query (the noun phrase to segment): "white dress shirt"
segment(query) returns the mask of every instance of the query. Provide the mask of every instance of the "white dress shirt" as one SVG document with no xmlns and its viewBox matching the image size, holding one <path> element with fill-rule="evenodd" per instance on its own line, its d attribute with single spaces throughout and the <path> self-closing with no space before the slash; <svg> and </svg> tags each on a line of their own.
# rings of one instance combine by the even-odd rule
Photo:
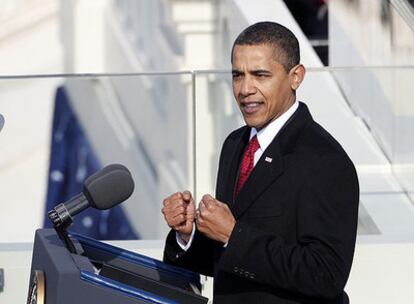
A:
<svg viewBox="0 0 414 304">
<path fill-rule="evenodd" d="M 254 167 L 262 155 L 284 125 L 295 112 L 299 106 L 299 102 L 297 100 L 287 111 L 270 123 L 265 127 L 258 132 L 255 128 L 251 128 L 250 139 L 256 134 L 260 147 L 256 152 L 254 158 Z"/>
</svg>

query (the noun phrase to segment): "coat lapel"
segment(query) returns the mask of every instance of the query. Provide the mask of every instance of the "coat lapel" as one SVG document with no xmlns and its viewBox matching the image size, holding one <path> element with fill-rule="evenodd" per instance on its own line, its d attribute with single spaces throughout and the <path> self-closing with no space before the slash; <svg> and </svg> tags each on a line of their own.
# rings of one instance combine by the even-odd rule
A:
<svg viewBox="0 0 414 304">
<path fill-rule="evenodd" d="M 221 172 L 226 172 L 222 181 L 223 183 L 222 188 L 220 184 L 220 186 L 223 194 L 222 201 L 226 203 L 231 206 L 233 205 L 234 197 L 235 186 L 238 174 L 239 168 L 239 164 L 244 151 L 248 143 L 249 139 L 250 132 L 250 128 L 246 127 L 241 136 L 234 140 L 234 142 L 229 145 L 230 149 L 226 153 L 226 160 L 222 163 L 225 167 Z"/>
<path fill-rule="evenodd" d="M 277 135 L 266 149 L 247 180 L 236 199 L 234 204 L 230 205 L 232 212 L 236 219 L 240 217 L 256 200 L 265 190 L 281 176 L 284 170 L 284 164 L 283 157 L 288 154 L 295 149 L 294 148 L 301 131 L 306 124 L 313 122 L 312 118 L 307 107 L 304 103 L 300 102 L 299 108 L 282 128 Z M 240 157 L 240 154 L 235 165 L 236 169 L 232 168 L 232 174 L 237 175 Z M 234 194 L 234 188 L 235 178 L 234 176 L 232 189 Z"/>
<path fill-rule="evenodd" d="M 277 139 L 275 139 L 264 152 L 262 156 L 254 168 L 236 199 L 232 209 L 233 214 L 236 219 L 259 197 L 261 193 L 267 189 L 283 172 L 283 158 L 280 149 L 279 143 Z"/>
</svg>

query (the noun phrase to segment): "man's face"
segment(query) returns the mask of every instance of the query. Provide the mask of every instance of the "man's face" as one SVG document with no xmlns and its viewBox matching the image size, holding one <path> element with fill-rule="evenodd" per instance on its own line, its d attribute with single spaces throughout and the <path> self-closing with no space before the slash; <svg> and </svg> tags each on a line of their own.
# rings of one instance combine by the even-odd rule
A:
<svg viewBox="0 0 414 304">
<path fill-rule="evenodd" d="M 263 44 L 264 45 L 236 45 L 233 50 L 232 66 L 233 80 L 233 93 L 236 99 L 245 121 L 248 126 L 260 129 L 284 113 L 295 101 L 294 87 L 292 83 L 294 77 L 285 70 L 281 64 L 275 60 L 274 50 L 271 46 Z"/>
</svg>

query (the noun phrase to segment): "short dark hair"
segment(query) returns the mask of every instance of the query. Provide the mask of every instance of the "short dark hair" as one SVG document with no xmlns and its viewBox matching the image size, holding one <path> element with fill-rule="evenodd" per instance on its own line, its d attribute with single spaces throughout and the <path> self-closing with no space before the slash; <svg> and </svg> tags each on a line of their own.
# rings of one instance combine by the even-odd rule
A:
<svg viewBox="0 0 414 304">
<path fill-rule="evenodd" d="M 234 43 L 231 54 L 231 61 L 233 61 L 233 53 L 235 45 L 269 45 L 273 47 L 276 61 L 283 65 L 286 71 L 288 71 L 300 62 L 300 52 L 299 43 L 295 35 L 287 28 L 282 25 L 275 22 L 258 22 L 248 27 L 239 34 Z"/>
</svg>

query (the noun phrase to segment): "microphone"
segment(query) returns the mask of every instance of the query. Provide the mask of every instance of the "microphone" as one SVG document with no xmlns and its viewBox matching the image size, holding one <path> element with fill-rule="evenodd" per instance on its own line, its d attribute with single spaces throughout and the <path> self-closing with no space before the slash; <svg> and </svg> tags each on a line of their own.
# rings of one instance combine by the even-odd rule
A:
<svg viewBox="0 0 414 304">
<path fill-rule="evenodd" d="M 56 228 L 65 225 L 72 223 L 72 217 L 89 207 L 91 207 L 102 210 L 110 208 L 126 200 L 133 193 L 134 187 L 134 182 L 131 173 L 125 166 L 118 164 L 111 164 L 86 179 L 84 183 L 82 192 L 71 199 L 67 202 L 59 204 L 55 208 L 48 212 L 48 216 Z"/>
</svg>

